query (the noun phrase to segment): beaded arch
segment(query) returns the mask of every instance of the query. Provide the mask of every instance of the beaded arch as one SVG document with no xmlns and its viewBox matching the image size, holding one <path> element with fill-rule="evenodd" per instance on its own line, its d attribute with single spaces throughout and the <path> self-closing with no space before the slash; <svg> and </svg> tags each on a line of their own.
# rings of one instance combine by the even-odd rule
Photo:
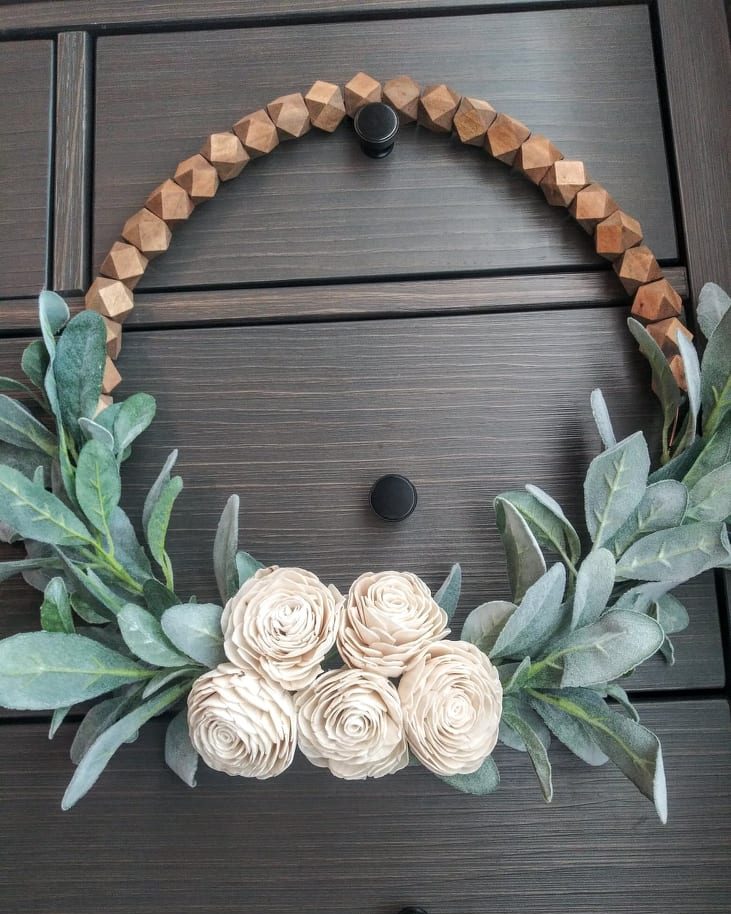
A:
<svg viewBox="0 0 731 914">
<path fill-rule="evenodd" d="M 282 96 L 237 121 L 231 130 L 210 134 L 199 152 L 179 163 L 172 178 L 167 178 L 150 193 L 143 206 L 124 223 L 120 238 L 111 247 L 85 297 L 85 307 L 103 315 L 107 333 L 107 355 L 99 410 L 112 403 L 111 394 L 122 378 L 114 363 L 121 352 L 123 322 L 134 308 L 133 291 L 151 259 L 165 252 L 172 241 L 172 230 L 190 217 L 197 206 L 215 196 L 220 183 L 236 178 L 252 159 L 271 153 L 281 142 L 299 138 L 314 128 L 333 133 L 346 116 L 352 118 L 365 104 L 382 101 L 394 108 L 402 125 L 416 123 L 438 134 L 456 134 L 462 143 L 483 148 L 493 157 L 514 168 L 542 190 L 549 205 L 565 207 L 584 230 L 593 236 L 596 252 L 609 261 L 628 294 L 633 296 L 632 316 L 641 319 L 666 356 L 679 385 L 684 386 L 683 366 L 676 341 L 679 330 L 690 340 L 693 336 L 683 323 L 682 299 L 664 275 L 652 251 L 644 243 L 640 223 L 619 207 L 604 187 L 590 178 L 584 162 L 567 158 L 549 139 L 481 99 L 460 95 L 444 83 L 422 87 L 405 74 L 382 83 L 362 71 L 341 87 L 318 79 L 305 94 L 295 93 Z"/>
</svg>

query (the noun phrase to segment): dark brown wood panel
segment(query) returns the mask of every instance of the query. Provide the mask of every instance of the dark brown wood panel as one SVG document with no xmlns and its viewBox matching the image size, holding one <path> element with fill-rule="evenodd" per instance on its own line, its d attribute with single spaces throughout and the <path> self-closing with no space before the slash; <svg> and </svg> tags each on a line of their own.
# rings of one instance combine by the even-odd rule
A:
<svg viewBox="0 0 731 914">
<path fill-rule="evenodd" d="M 491 500 L 503 490 L 530 482 L 541 485 L 564 505 L 570 517 L 582 526 L 579 498 L 586 465 L 599 448 L 589 406 L 590 390 L 604 388 L 619 435 L 643 427 L 656 437 L 658 413 L 651 396 L 645 366 L 626 334 L 622 309 L 565 311 L 160 332 L 139 331 L 129 337 L 119 365 L 125 378 L 122 394 L 145 388 L 158 398 L 158 419 L 141 443 L 125 475 L 132 514 L 137 516 L 146 490 L 171 449 L 180 448 L 179 469 L 186 483 L 174 520 L 170 544 L 179 568 L 178 590 L 205 599 L 215 596 L 210 549 L 218 516 L 229 494 L 240 493 L 242 544 L 266 563 L 301 564 L 344 589 L 359 572 L 388 565 L 414 570 L 436 588 L 454 560 L 464 564 L 465 586 L 457 623 L 480 601 L 508 596 L 504 560 Z M 711 575 L 686 590 L 694 625 L 677 639 L 678 663 L 670 668 L 659 658 L 637 674 L 633 688 L 718 688 L 724 683 L 718 612 Z M 370 485 L 385 472 L 401 472 L 413 480 L 419 491 L 419 506 L 409 521 L 394 525 L 378 521 L 366 504 Z M 7 609 L 0 622 L 4 634 L 36 625 L 37 598 L 15 586 L 7 590 Z M 20 340 L 0 350 L 0 372 L 13 370 L 21 349 Z"/>
<path fill-rule="evenodd" d="M 0 43 L 0 155 L 0 298 L 37 293 L 46 283 L 46 270 L 49 182 L 50 178 L 50 123 L 52 80 L 52 42 L 43 41 Z"/>
<path fill-rule="evenodd" d="M 126 219 L 182 158 L 196 151 L 207 133 L 224 127 L 280 93 L 307 88 L 316 77 L 345 81 L 360 67 L 382 78 L 404 71 L 423 81 L 446 80 L 460 91 L 481 96 L 551 137 L 567 155 L 585 159 L 592 174 L 643 222 L 648 241 L 661 259 L 674 260 L 677 250 L 647 8 L 636 6 L 365 22 L 255 29 L 101 37 L 97 44 L 94 258 L 97 265 Z M 349 127 L 342 127 L 333 137 L 312 131 L 302 141 L 282 145 L 268 158 L 257 160 L 178 230 L 170 252 L 153 263 L 139 288 L 165 288 L 339 277 L 408 276 L 453 272 L 563 269 L 599 263 L 588 238 L 563 209 L 548 208 L 539 190 L 482 152 L 418 129 L 405 129 L 393 155 L 380 163 L 363 157 Z"/>
<path fill-rule="evenodd" d="M 641 705 L 642 721 L 657 731 L 663 743 L 669 788 L 669 823 L 661 826 L 650 804 L 614 768 L 588 768 L 559 747 L 553 750 L 555 800 L 545 806 L 526 756 L 499 746 L 495 753 L 503 779 L 498 793 L 483 799 L 458 794 L 424 771 L 411 768 L 384 781 L 342 782 L 298 759 L 290 773 L 269 782 L 246 781 L 201 770 L 198 788 L 191 792 L 163 766 L 161 722 L 146 726 L 137 742 L 122 749 L 91 794 L 69 813 L 60 812 L 60 798 L 73 769 L 67 756 L 72 730 L 66 725 L 50 744 L 44 726 L 4 723 L 0 748 L 0 798 L 6 835 L 0 866 L 0 902 L 15 914 L 158 914 L 162 910 L 185 914 L 343 914 L 395 914 L 403 904 L 421 904 L 434 914 L 523 914 L 527 911 L 585 914 L 727 914 L 731 879 L 728 857 L 731 846 L 731 731 L 726 701 L 663 702 Z"/>
</svg>

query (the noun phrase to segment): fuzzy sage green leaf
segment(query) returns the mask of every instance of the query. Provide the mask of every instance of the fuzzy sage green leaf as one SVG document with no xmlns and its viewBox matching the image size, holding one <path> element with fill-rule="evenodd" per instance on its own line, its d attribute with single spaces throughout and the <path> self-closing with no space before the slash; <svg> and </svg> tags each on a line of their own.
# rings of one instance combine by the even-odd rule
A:
<svg viewBox="0 0 731 914">
<path fill-rule="evenodd" d="M 562 602 L 566 580 L 566 572 L 563 564 L 557 563 L 528 589 L 516 611 L 509 616 L 490 653 L 491 658 L 507 657 L 520 658 L 530 655 L 541 647 L 555 632 L 563 620 Z"/>
<path fill-rule="evenodd" d="M 663 414 L 662 444 L 663 464 L 670 458 L 670 432 L 676 421 L 681 402 L 681 392 L 670 368 L 666 357 L 654 339 L 640 322 L 630 317 L 627 322 L 630 331 L 638 343 L 640 350 L 650 364 L 652 376 L 652 388 L 660 402 Z"/>
<path fill-rule="evenodd" d="M 498 600 L 481 604 L 468 615 L 464 623 L 461 634 L 461 639 L 477 646 L 480 650 L 489 655 L 497 639 L 511 615 L 518 607 L 512 602 Z"/>
<path fill-rule="evenodd" d="M 133 604 L 128 604 L 118 613 L 117 620 L 121 634 L 130 651 L 141 660 L 157 667 L 178 667 L 190 665 L 190 658 L 178 652 L 163 631 L 160 623 L 153 614 L 142 608 Z"/>
<path fill-rule="evenodd" d="M 93 417 L 101 393 L 102 379 L 106 355 L 106 331 L 102 316 L 93 311 L 85 310 L 74 316 L 65 328 L 57 343 L 53 364 L 53 371 L 57 389 L 59 405 L 63 424 L 72 437 L 78 441 L 82 438 L 78 423 L 79 417 Z"/>
<path fill-rule="evenodd" d="M 171 607 L 164 612 L 161 619 L 162 629 L 175 647 L 189 657 L 211 669 L 225 660 L 221 627 L 222 608 L 213 604 L 186 603 Z"/>
<path fill-rule="evenodd" d="M 238 547 L 238 533 L 239 499 L 238 495 L 232 495 L 228 500 L 221 515 L 217 528 L 214 540 L 213 558 L 214 572 L 222 604 L 238 591 L 239 583 L 238 573 L 236 565 L 236 555 Z"/>
<path fill-rule="evenodd" d="M 505 721 L 518 735 L 524 742 L 526 749 L 539 781 L 545 801 L 550 803 L 553 797 L 552 771 L 546 747 L 540 738 L 538 734 L 528 722 L 523 715 L 515 712 L 508 697 L 505 702 L 503 713 Z"/>
<path fill-rule="evenodd" d="M 530 527 L 519 511 L 514 506 L 511 501 L 499 496 L 494 503 L 497 524 L 503 543 L 512 595 L 514 600 L 519 601 L 530 586 L 536 582 L 546 570 L 545 560 L 537 541 Z"/>
<path fill-rule="evenodd" d="M 183 487 L 183 482 L 180 476 L 171 478 L 163 484 L 158 497 L 149 514 L 145 529 L 148 546 L 153 557 L 164 573 L 165 583 L 168 588 L 173 589 L 174 581 L 172 566 L 165 547 L 167 532 L 174 503 Z"/>
<path fill-rule="evenodd" d="M 642 433 L 638 432 L 597 456 L 591 463 L 587 472 L 584 486 L 586 523 L 594 545 L 599 547 L 609 540 L 625 522 L 641 501 L 646 488 L 650 465 L 649 453 Z"/>
<path fill-rule="evenodd" d="M 260 569 L 265 566 L 245 551 L 238 551 L 235 558 L 239 588 Z"/>
<path fill-rule="evenodd" d="M 21 473 L 7 466 L 0 466 L 0 520 L 16 530 L 23 538 L 36 540 L 47 544 L 76 546 L 88 544 L 91 540 L 90 533 L 72 511 L 54 495 L 30 480 Z"/>
<path fill-rule="evenodd" d="M 725 521 L 731 514 L 731 461 L 713 470 L 698 481 L 690 491 L 687 513 L 688 517 L 694 520 L 710 522 Z"/>
<path fill-rule="evenodd" d="M 112 451 L 97 440 L 90 440 L 82 447 L 78 460 L 76 474 L 76 494 L 79 505 L 87 519 L 105 538 L 107 543 L 111 543 L 111 517 L 121 498 L 121 481 L 117 464 Z"/>
<path fill-rule="evenodd" d="M 703 434 L 708 437 L 717 429 L 725 415 L 731 410 L 731 310 L 727 310 L 712 333 L 703 356 L 701 394 L 703 414 Z"/>
<path fill-rule="evenodd" d="M 688 500 L 688 492 L 684 484 L 672 479 L 666 479 L 648 485 L 639 504 L 608 544 L 615 555 L 619 556 L 635 542 L 647 534 L 681 525 L 686 512 Z"/>
<path fill-rule="evenodd" d="M 166 731 L 165 742 L 165 760 L 168 766 L 190 787 L 196 787 L 196 775 L 199 757 L 190 740 L 186 710 L 181 710 L 169 723 Z"/>
<path fill-rule="evenodd" d="M 698 298 L 696 313 L 698 324 L 706 339 L 710 339 L 713 333 L 723 317 L 731 307 L 731 298 L 721 287 L 714 283 L 708 282 L 701 288 Z"/>
<path fill-rule="evenodd" d="M 46 587 L 40 613 L 42 630 L 50 632 L 58 632 L 73 633 L 75 629 L 73 621 L 69 595 L 63 578 L 57 576 L 50 580 Z"/>
<path fill-rule="evenodd" d="M 127 450 L 140 434 L 146 430 L 154 419 L 156 408 L 156 404 L 153 397 L 145 393 L 136 393 L 121 403 L 114 420 L 113 433 L 116 445 L 117 452 L 120 456 Z"/>
<path fill-rule="evenodd" d="M 635 542 L 620 559 L 617 566 L 617 578 L 625 580 L 656 581 L 686 581 L 708 569 L 722 565 L 731 558 L 728 535 L 723 524 L 694 522 L 679 527 L 652 533 Z"/>
<path fill-rule="evenodd" d="M 577 628 L 597 621 L 605 608 L 613 590 L 615 579 L 616 567 L 614 558 L 609 550 L 601 548 L 592 551 L 582 563 L 577 576 L 572 610 L 571 627 Z"/>
<path fill-rule="evenodd" d="M 35 450 L 52 457 L 57 453 L 57 444 L 55 436 L 41 423 L 18 401 L 9 397 L 4 394 L 0 394 L 0 440 L 17 447 Z"/>
<path fill-rule="evenodd" d="M 500 781 L 499 771 L 492 757 L 488 757 L 477 771 L 473 773 L 447 776 L 443 775 L 436 775 L 443 781 L 453 788 L 461 792 L 477 796 L 485 796 L 493 792 L 499 787 Z"/>
<path fill-rule="evenodd" d="M 462 574 L 460 564 L 453 564 L 445 580 L 434 596 L 435 601 L 446 613 L 449 620 L 453 617 L 457 608 L 461 591 L 462 579 Z"/>
<path fill-rule="evenodd" d="M 617 443 L 606 402 L 600 389 L 596 389 L 592 391 L 590 399 L 592 411 L 595 423 L 604 447 L 609 448 L 613 447 Z"/>
</svg>

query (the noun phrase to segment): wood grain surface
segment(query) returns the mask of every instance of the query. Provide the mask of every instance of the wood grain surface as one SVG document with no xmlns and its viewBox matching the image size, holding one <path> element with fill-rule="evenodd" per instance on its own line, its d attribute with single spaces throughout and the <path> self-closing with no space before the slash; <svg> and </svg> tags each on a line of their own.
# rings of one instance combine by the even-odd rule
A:
<svg viewBox="0 0 731 914">
<path fill-rule="evenodd" d="M 728 704 L 723 701 L 641 703 L 641 720 L 659 733 L 664 745 L 670 808 L 668 825 L 658 823 L 651 805 L 615 768 L 589 768 L 558 747 L 553 750 L 555 800 L 544 806 L 533 771 L 524 755 L 500 747 L 495 751 L 503 782 L 497 794 L 482 799 L 457 794 L 422 769 L 410 768 L 394 777 L 370 782 L 341 782 L 297 759 L 291 772 L 268 782 L 249 782 L 203 770 L 193 792 L 164 767 L 162 753 L 163 724 L 145 726 L 138 741 L 121 749 L 92 793 L 68 814 L 60 811 L 60 798 L 73 769 L 67 757 L 72 732 L 67 724 L 51 744 L 42 725 L 4 723 L 0 743 L 0 795 L 6 840 L 0 860 L 1 893 L 13 900 L 12 914 L 160 914 L 161 910 L 184 914 L 343 914 L 396 914 L 403 904 L 421 904 L 432 914 L 523 914 L 530 910 L 546 914 L 634 914 L 659 911 L 687 914 L 726 914 L 731 872 L 728 866 L 731 811 L 731 733 Z"/>
<path fill-rule="evenodd" d="M 674 260 L 677 250 L 647 8 L 640 6 L 399 20 L 220 31 L 105 37 L 97 41 L 95 148 L 94 262 L 97 267 L 125 220 L 181 159 L 196 152 L 209 132 L 224 129 L 241 116 L 287 91 L 306 90 L 315 78 L 344 82 L 359 68 L 383 78 L 405 71 L 421 82 L 445 81 L 464 93 L 483 97 L 552 139 L 567 155 L 587 161 L 591 173 L 642 222 L 648 243 L 662 260 Z M 410 276 L 449 272 L 563 269 L 600 263 L 589 238 L 564 209 L 547 207 L 541 191 L 479 150 L 416 128 L 404 128 L 393 155 L 378 163 L 364 157 L 350 128 L 343 125 L 332 137 L 315 131 L 255 162 L 177 230 L 170 251 L 150 266 L 140 290 L 341 277 Z"/>
<path fill-rule="evenodd" d="M 0 144 L 0 298 L 37 293 L 45 284 L 48 228 L 48 205 L 50 173 L 50 116 L 52 100 L 52 41 L 37 41 L 0 43 Z"/>
</svg>

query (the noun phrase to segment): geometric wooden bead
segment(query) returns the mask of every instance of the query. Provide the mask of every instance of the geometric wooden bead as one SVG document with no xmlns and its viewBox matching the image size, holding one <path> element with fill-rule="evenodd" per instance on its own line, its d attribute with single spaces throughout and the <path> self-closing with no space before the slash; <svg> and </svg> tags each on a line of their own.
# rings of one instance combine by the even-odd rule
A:
<svg viewBox="0 0 731 914">
<path fill-rule="evenodd" d="M 143 208 L 132 215 L 125 223 L 121 233 L 122 237 L 137 248 L 148 260 L 154 258 L 168 249 L 172 236 L 168 225 L 159 217 L 147 209 Z"/>
<path fill-rule="evenodd" d="M 567 160 L 563 159 L 556 162 L 549 167 L 540 185 L 549 204 L 555 206 L 563 206 L 568 207 L 581 189 L 589 183 L 589 178 L 583 162 L 576 160 Z"/>
<path fill-rule="evenodd" d="M 410 76 L 402 75 L 388 80 L 383 86 L 382 100 L 391 106 L 397 113 L 401 124 L 415 123 L 418 115 L 419 98 L 421 91 L 419 85 Z"/>
<path fill-rule="evenodd" d="M 631 311 L 633 316 L 648 321 L 656 321 L 680 315 L 682 310 L 682 298 L 665 278 L 639 286 L 635 295 Z"/>
<path fill-rule="evenodd" d="M 461 96 L 444 84 L 425 86 L 420 96 L 418 114 L 418 124 L 437 133 L 451 133 L 454 117 L 460 104 Z"/>
<path fill-rule="evenodd" d="M 669 366 L 679 388 L 683 390 L 687 390 L 687 380 L 686 380 L 684 364 L 683 360 L 679 353 L 675 353 L 668 361 Z"/>
<path fill-rule="evenodd" d="M 279 143 L 279 137 L 276 128 L 265 110 L 260 109 L 243 117 L 233 125 L 233 130 L 252 159 L 270 153 Z"/>
<path fill-rule="evenodd" d="M 148 260 L 134 245 L 120 241 L 115 241 L 101 265 L 99 273 L 103 276 L 122 281 L 128 288 L 132 289 L 136 286 L 143 274 L 148 264 Z"/>
<path fill-rule="evenodd" d="M 693 338 L 691 333 L 677 317 L 673 317 L 654 323 L 648 324 L 646 328 L 648 332 L 666 355 L 670 356 L 679 350 L 676 341 L 679 333 L 685 336 L 690 342 Z"/>
<path fill-rule="evenodd" d="M 363 72 L 359 72 L 345 84 L 343 94 L 345 109 L 348 115 L 353 118 L 359 109 L 371 102 L 381 102 L 382 90 L 380 82 Z"/>
<path fill-rule="evenodd" d="M 338 85 L 320 80 L 317 80 L 305 95 L 304 100 L 308 110 L 311 124 L 318 129 L 328 132 L 332 132 L 338 127 L 345 116 L 345 107 L 342 92 Z"/>
<path fill-rule="evenodd" d="M 542 135 L 534 133 L 520 146 L 514 161 L 514 167 L 521 172 L 533 183 L 539 185 L 550 167 L 557 161 L 563 158 L 563 154 L 559 151 L 549 139 Z"/>
<path fill-rule="evenodd" d="M 107 356 L 104 367 L 102 382 L 102 394 L 110 394 L 116 388 L 121 381 L 121 376 L 113 361 Z"/>
<path fill-rule="evenodd" d="M 307 106 L 301 93 L 293 93 L 278 98 L 267 104 L 267 112 L 278 131 L 279 141 L 299 138 L 308 132 L 311 128 L 309 113 Z"/>
<path fill-rule="evenodd" d="M 605 219 L 596 225 L 595 234 L 595 245 L 597 253 L 609 260 L 614 260 L 630 248 L 640 243 L 643 237 L 642 230 L 639 222 L 621 209 L 617 209 Z"/>
<path fill-rule="evenodd" d="M 618 209 L 618 205 L 604 188 L 600 184 L 592 183 L 579 191 L 570 206 L 570 211 L 575 220 L 589 233 L 593 234 L 596 225 L 604 220 Z"/>
<path fill-rule="evenodd" d="M 468 145 L 483 146 L 487 130 L 497 116 L 495 109 L 487 102 L 483 100 L 469 97 L 463 97 L 453 120 L 454 130 L 457 134 L 461 142 Z"/>
<path fill-rule="evenodd" d="M 214 197 L 219 187 L 219 180 L 216 168 L 200 154 L 196 154 L 179 163 L 174 174 L 175 182 L 185 190 L 194 204 L 201 203 Z"/>
<path fill-rule="evenodd" d="M 188 219 L 194 208 L 191 199 L 186 190 L 174 181 L 167 179 L 150 194 L 145 202 L 145 206 L 172 227 Z"/>
<path fill-rule="evenodd" d="M 486 139 L 486 147 L 492 156 L 507 164 L 512 165 L 520 147 L 530 135 L 530 130 L 521 122 L 503 113 L 499 113 L 487 130 Z"/>
<path fill-rule="evenodd" d="M 629 294 L 633 294 L 642 285 L 662 278 L 662 272 L 651 250 L 646 245 L 638 245 L 630 248 L 613 263 L 613 267 L 624 287 Z"/>
<path fill-rule="evenodd" d="M 85 298 L 86 309 L 93 310 L 114 321 L 121 322 L 130 314 L 134 306 L 132 293 L 126 285 L 120 281 L 104 277 L 97 277 L 88 289 Z"/>
<path fill-rule="evenodd" d="M 239 175 L 251 159 L 238 138 L 234 133 L 228 131 L 211 134 L 201 150 L 201 154 L 213 165 L 217 172 L 219 179 L 224 182 L 232 179 Z"/>
<path fill-rule="evenodd" d="M 116 360 L 120 354 L 122 341 L 122 328 L 121 324 L 102 315 L 106 331 L 106 350 L 110 358 Z"/>
</svg>

